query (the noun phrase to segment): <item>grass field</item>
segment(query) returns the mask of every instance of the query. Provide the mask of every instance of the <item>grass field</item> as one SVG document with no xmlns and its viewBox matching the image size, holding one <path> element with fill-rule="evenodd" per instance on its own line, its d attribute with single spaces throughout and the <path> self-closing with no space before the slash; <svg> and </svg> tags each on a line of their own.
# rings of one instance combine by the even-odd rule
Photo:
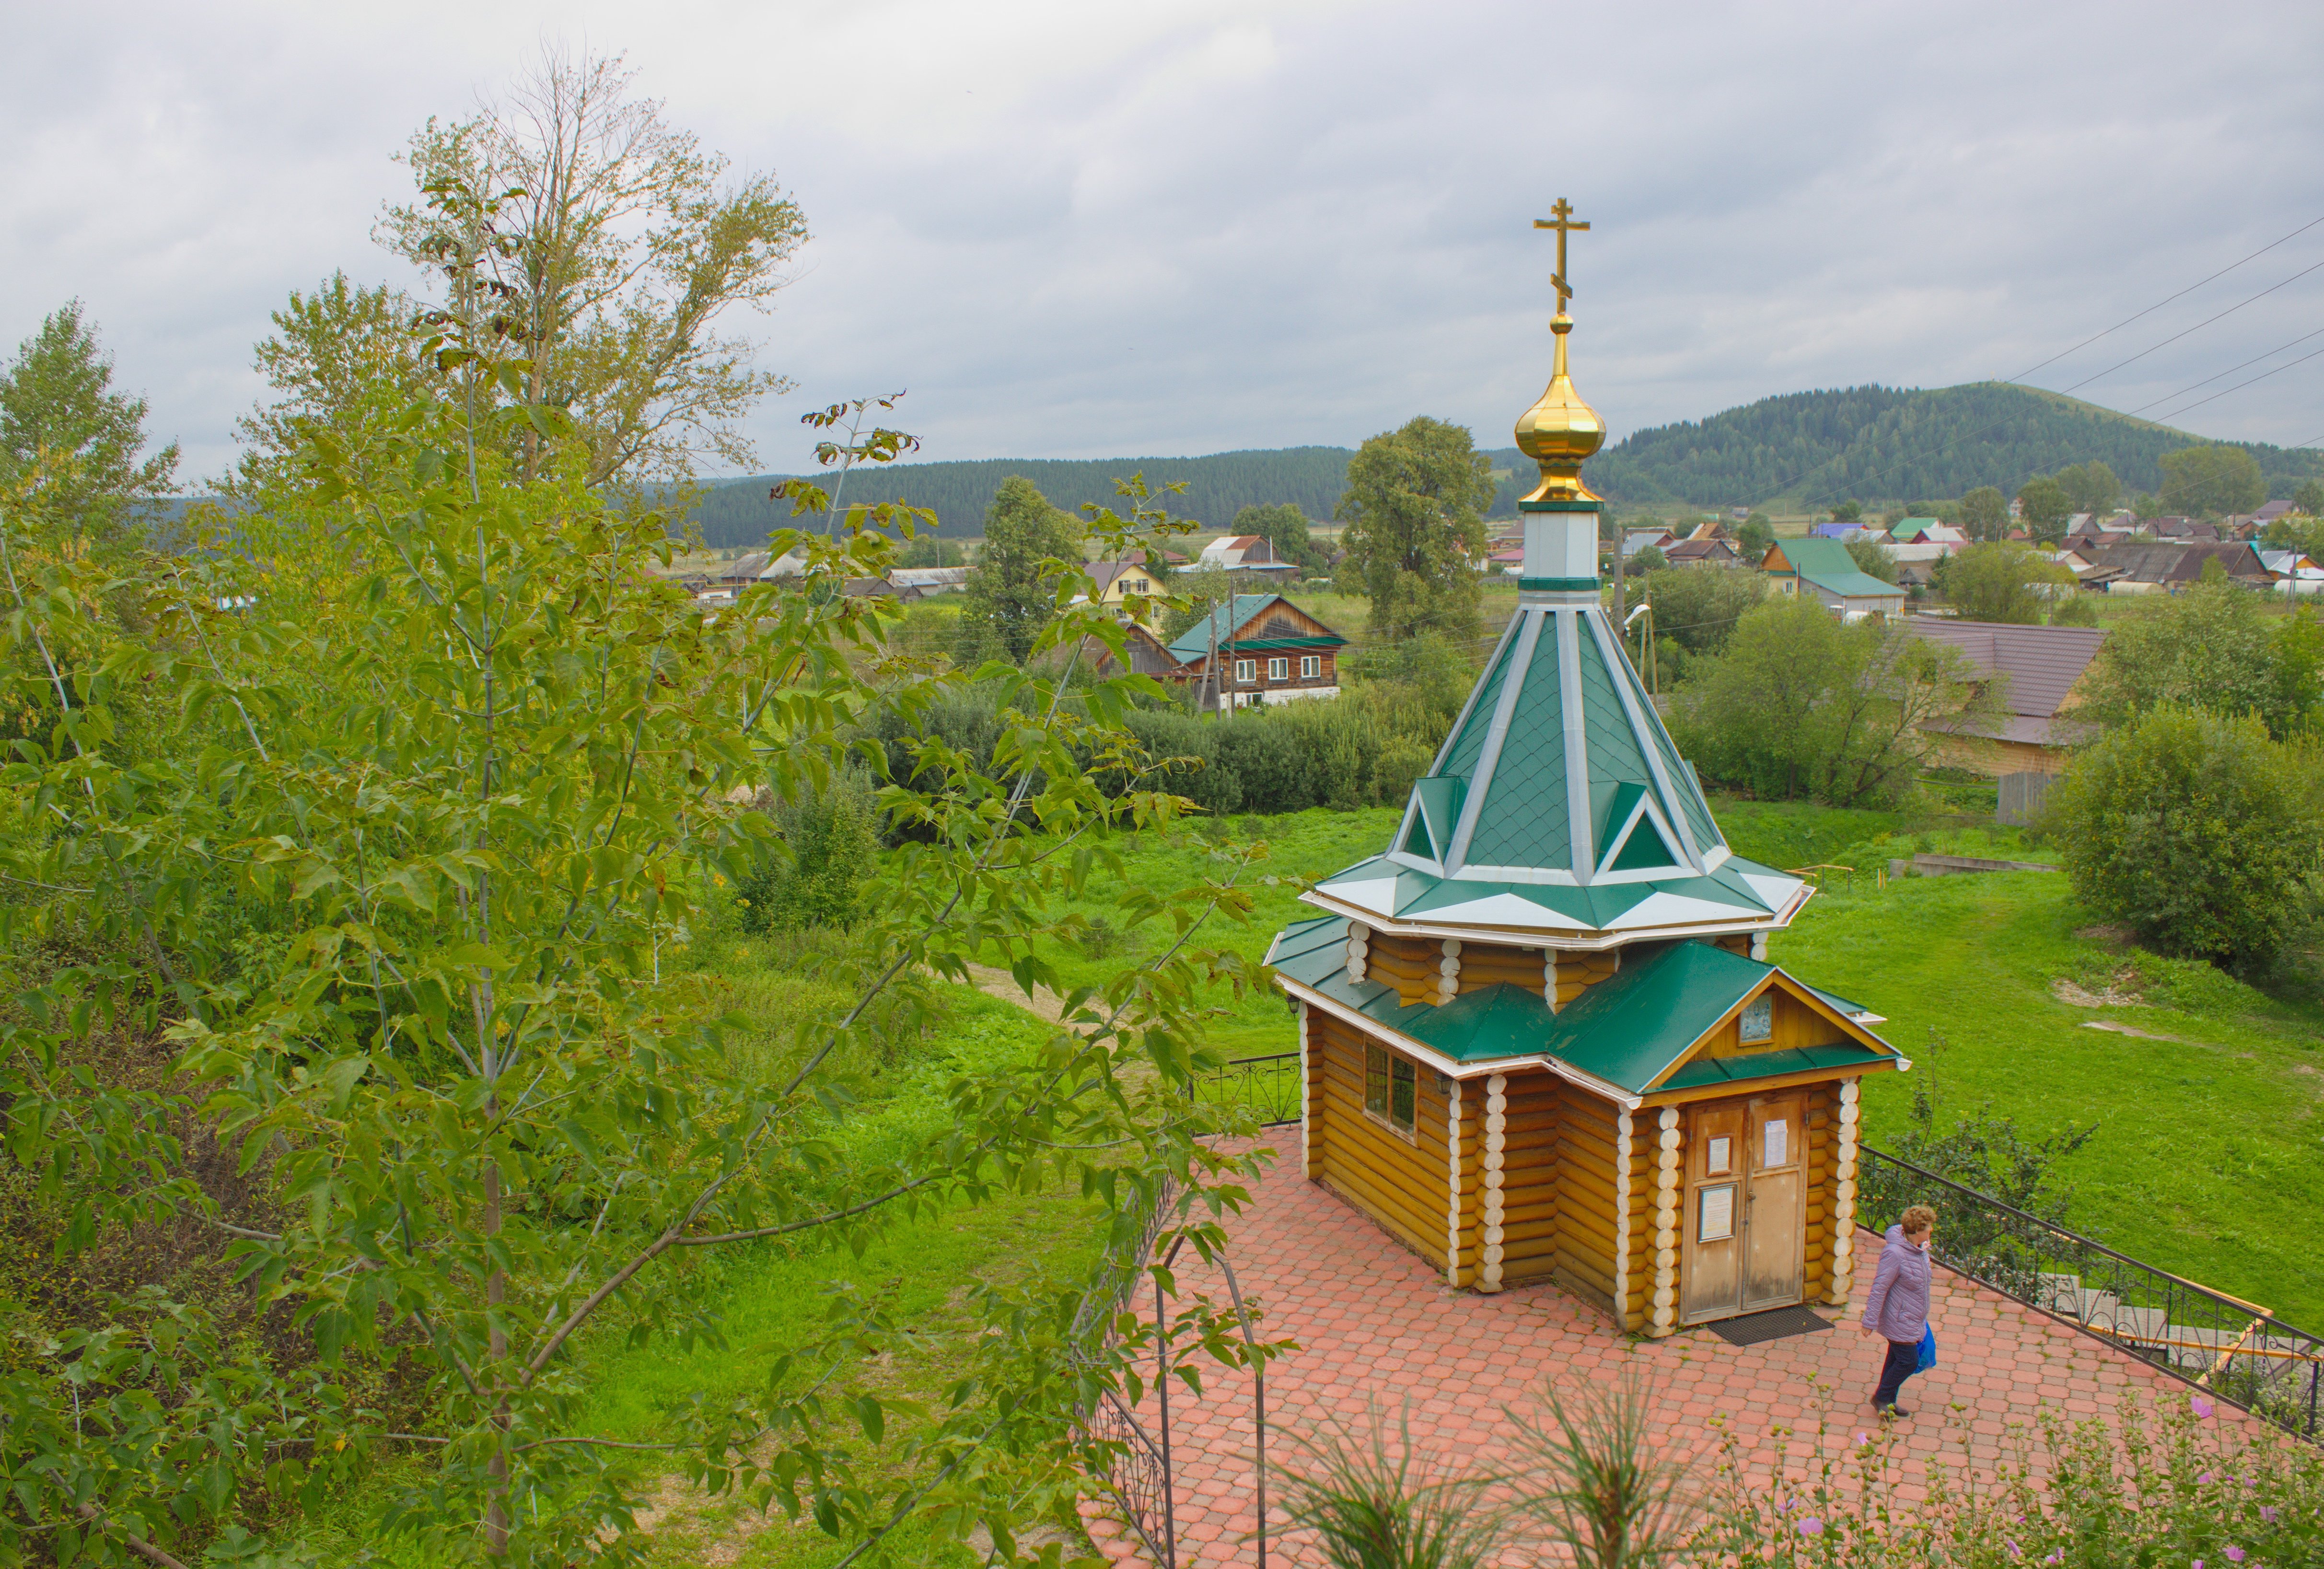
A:
<svg viewBox="0 0 2324 1569">
<path fill-rule="evenodd" d="M 1101 1239 L 1096 1213 L 1074 1191 L 1016 1195 L 896 1228 L 859 1256 L 818 1246 L 752 1245 L 684 1261 L 685 1285 L 719 1324 L 724 1343 L 625 1344 L 619 1323 L 606 1323 L 581 1342 L 576 1362 L 595 1396 L 576 1430 L 622 1443 L 652 1443 L 671 1435 L 676 1417 L 692 1401 L 716 1403 L 761 1389 L 779 1352 L 815 1336 L 835 1285 L 885 1296 L 895 1319 L 912 1332 L 875 1362 L 851 1371 L 851 1382 L 887 1398 L 936 1406 L 964 1366 L 964 1347 L 982 1326 L 964 1297 L 966 1282 L 1020 1285 L 1039 1278 L 1073 1284 L 1094 1258 Z M 883 1156 L 940 1130 L 950 1114 L 939 1087 L 955 1068 L 1031 1049 L 1047 1028 L 1019 1010 L 964 987 L 943 987 L 945 1028 L 922 1049 L 890 1066 L 860 1065 L 843 1075 L 860 1102 L 848 1119 L 844 1141 Z M 724 1500 L 710 1500 L 672 1476 L 655 1486 L 669 1463 L 649 1455 L 639 1462 L 655 1508 L 648 1563 L 669 1569 L 717 1562 L 754 1569 L 821 1569 L 846 1550 L 815 1528 Z M 756 945 L 730 942 L 709 955 L 735 983 L 733 1005 L 760 1026 L 739 1049 L 770 1053 L 762 1063 L 744 1058 L 745 1072 L 776 1066 L 772 1042 L 793 1011 L 827 1001 L 814 981 L 750 969 Z M 326 1563 L 355 1561 L 381 1502 L 426 1463 L 391 1458 L 370 1480 L 309 1520 L 306 1544 Z M 963 1550 L 939 1554 L 909 1531 L 900 1540 L 908 1560 L 966 1569 L 980 1560 Z M 416 1566 L 428 1561 L 408 1551 L 376 1561 Z M 874 1468 L 867 1480 L 890 1481 Z"/>
<path fill-rule="evenodd" d="M 2207 966 L 2128 951 L 2092 927 L 2059 873 L 2024 873 L 1880 881 L 1876 870 L 1918 849 L 2041 860 L 2015 830 L 1801 806 L 1720 801 L 1714 810 L 1738 852 L 1786 869 L 1821 863 L 1856 866 L 1860 875 L 1828 874 L 1823 891 L 1769 947 L 1774 961 L 1886 1017 L 1880 1031 L 1914 1061 L 1914 1075 L 1877 1078 L 1866 1094 L 1867 1138 L 1875 1145 L 1905 1127 L 1914 1082 L 1936 1085 L 1942 1120 L 1986 1103 L 2029 1131 L 2097 1122 L 2098 1135 L 2061 1165 L 2075 1223 L 2128 1253 L 2270 1307 L 2292 1323 L 2324 1329 L 2324 1280 L 2310 1230 L 2324 1183 L 2324 1009 L 2276 1003 Z M 1283 921 L 1305 916 L 1297 883 L 1357 861 L 1385 844 L 1397 814 L 1378 810 L 1245 820 L 1238 826 L 1268 845 L 1249 925 L 1222 924 L 1204 940 L 1257 956 Z M 1296 1023 L 1278 997 L 1220 997 L 1213 1041 L 1234 1057 L 1296 1049 Z M 1151 836 L 1129 849 L 1130 877 L 1141 887 L 1175 887 L 1221 868 L 1199 835 Z M 2138 994 L 2138 1004 L 2087 1009 L 2060 1000 L 2057 981 Z M 1122 959 L 1092 959 L 1056 944 L 1047 955 L 1071 981 L 1094 981 Z M 1111 907 L 1103 891 L 1078 909 L 1102 918 Z M 2142 1036 L 2085 1029 L 2092 1020 L 2129 1026 Z"/>
</svg>

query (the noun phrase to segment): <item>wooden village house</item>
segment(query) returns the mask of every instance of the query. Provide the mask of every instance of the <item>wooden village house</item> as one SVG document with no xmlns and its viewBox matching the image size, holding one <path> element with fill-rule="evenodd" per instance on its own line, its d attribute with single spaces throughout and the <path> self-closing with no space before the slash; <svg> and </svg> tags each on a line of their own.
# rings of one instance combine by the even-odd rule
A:
<svg viewBox="0 0 2324 1569">
<path fill-rule="evenodd" d="M 1207 706 L 1232 708 L 1339 697 L 1337 660 L 1347 641 L 1286 598 L 1276 594 L 1236 594 L 1167 644 L 1141 625 L 1129 628 L 1134 670 L 1193 685 Z M 1217 660 L 1217 685 L 1212 680 L 1213 658 Z"/>
<path fill-rule="evenodd" d="M 1305 1076 L 1303 1169 L 1432 1263 L 1452 1287 L 1486 1292 L 1549 1279 L 1608 1310 L 1626 1331 L 1649 1335 L 1784 1305 L 1845 1303 L 1851 1286 L 1859 1087 L 1865 1076 L 1908 1066 L 1873 1030 L 1877 1017 L 1766 960 L 1766 937 L 1792 921 L 1813 891 L 1800 878 L 1739 858 L 1726 844 L 1696 779 L 1660 721 L 1601 605 L 1598 577 L 1600 503 L 1579 480 L 1604 430 L 1570 381 L 1562 309 L 1552 383 L 1517 430 L 1543 480 L 1526 500 L 1519 608 L 1384 852 L 1321 881 L 1302 898 L 1323 912 L 1278 933 L 1268 959 L 1297 1010 Z"/>
</svg>

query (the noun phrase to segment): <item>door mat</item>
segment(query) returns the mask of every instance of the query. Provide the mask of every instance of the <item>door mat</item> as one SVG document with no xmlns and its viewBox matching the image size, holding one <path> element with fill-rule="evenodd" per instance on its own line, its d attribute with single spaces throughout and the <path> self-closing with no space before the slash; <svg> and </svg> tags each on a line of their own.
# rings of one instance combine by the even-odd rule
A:
<svg viewBox="0 0 2324 1569">
<path fill-rule="evenodd" d="M 1832 1329 L 1833 1324 L 1802 1306 L 1791 1306 L 1711 1323 L 1706 1326 L 1730 1343 L 1739 1346 L 1749 1346 L 1792 1336 Z"/>
</svg>

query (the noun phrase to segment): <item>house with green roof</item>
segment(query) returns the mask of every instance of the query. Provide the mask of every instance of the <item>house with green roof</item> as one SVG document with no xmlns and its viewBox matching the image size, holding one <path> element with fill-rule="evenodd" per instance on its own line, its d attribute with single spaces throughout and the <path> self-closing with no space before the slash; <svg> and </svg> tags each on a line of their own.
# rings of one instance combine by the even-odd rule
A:
<svg viewBox="0 0 2324 1569">
<path fill-rule="evenodd" d="M 1545 1278 L 1599 1305 L 1629 1333 L 1665 1336 L 1686 1325 L 1804 1302 L 1844 1303 L 1851 1288 L 1858 1094 L 1863 1077 L 1909 1066 L 1874 1029 L 1879 1017 L 1770 961 L 1766 939 L 1792 921 L 1814 891 L 1799 876 L 1738 856 L 1725 842 L 1697 778 L 1662 725 L 1604 610 L 1597 575 L 1600 503 L 1579 478 L 1604 429 L 1571 385 L 1562 309 L 1550 388 L 1517 426 L 1518 444 L 1541 467 L 1541 485 L 1526 500 L 1518 607 L 1456 723 L 1381 853 L 1321 881 L 1300 897 L 1318 913 L 1277 933 L 1268 954 L 1275 982 L 1296 1005 L 1305 1075 L 1302 1169 L 1442 1269 L 1450 1286 L 1489 1293 Z"/>
<path fill-rule="evenodd" d="M 1902 615 L 1905 595 L 1903 588 L 1864 573 L 1844 542 L 1834 539 L 1810 537 L 1775 540 L 1759 565 L 1779 594 L 1807 594 L 1851 622 L 1871 614 Z"/>
<path fill-rule="evenodd" d="M 1278 594 L 1238 594 L 1214 606 L 1211 614 L 1165 644 L 1140 626 L 1130 630 L 1147 657 L 1135 666 L 1195 687 L 1201 706 L 1231 708 L 1338 697 L 1337 658 L 1348 641 L 1288 599 Z"/>
</svg>

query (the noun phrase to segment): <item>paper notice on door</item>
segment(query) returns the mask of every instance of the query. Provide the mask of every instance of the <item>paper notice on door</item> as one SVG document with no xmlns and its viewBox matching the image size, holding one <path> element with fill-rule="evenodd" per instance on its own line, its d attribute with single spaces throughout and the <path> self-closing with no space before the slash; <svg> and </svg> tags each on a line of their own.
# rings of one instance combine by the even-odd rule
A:
<svg viewBox="0 0 2324 1569">
<path fill-rule="evenodd" d="M 1730 1185 L 1700 1190 L 1700 1213 L 1698 1242 L 1709 1242 L 1730 1239 L 1734 1234 L 1734 1210 L 1735 1188 Z"/>
<path fill-rule="evenodd" d="M 1730 1138 L 1715 1136 L 1708 1140 L 1705 1174 L 1714 1176 L 1729 1175 L 1731 1169 Z"/>
<path fill-rule="evenodd" d="M 1779 1167 L 1788 1163 L 1787 1121 L 1781 1119 L 1769 1119 L 1763 1126 L 1764 1149 L 1760 1164 L 1763 1168 Z"/>
</svg>

